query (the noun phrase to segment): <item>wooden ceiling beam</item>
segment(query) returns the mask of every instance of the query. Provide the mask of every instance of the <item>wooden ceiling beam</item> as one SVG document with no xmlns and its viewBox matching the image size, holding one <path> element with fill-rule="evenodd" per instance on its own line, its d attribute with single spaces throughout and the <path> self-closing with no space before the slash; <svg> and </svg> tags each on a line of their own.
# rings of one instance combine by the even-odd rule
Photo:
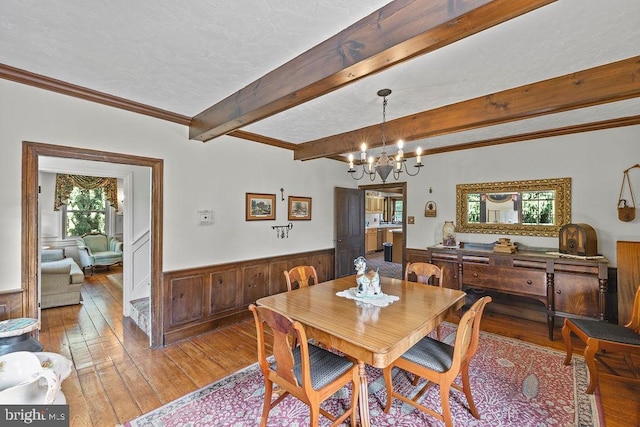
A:
<svg viewBox="0 0 640 427">
<path fill-rule="evenodd" d="M 640 55 L 609 64 L 526 85 L 407 116 L 386 122 L 386 138 L 392 141 L 399 138 L 410 141 L 488 126 L 612 102 L 628 99 L 640 96 Z M 362 142 L 366 141 L 369 149 L 382 146 L 380 125 L 376 124 L 371 126 L 299 144 L 294 154 L 295 160 L 307 160 L 358 151 Z"/>
<path fill-rule="evenodd" d="M 188 138 L 204 141 L 212 139 L 313 99 L 353 82 L 407 60 L 434 50 L 558 0 L 395 0 L 342 31 L 195 116 L 191 121 Z"/>
</svg>

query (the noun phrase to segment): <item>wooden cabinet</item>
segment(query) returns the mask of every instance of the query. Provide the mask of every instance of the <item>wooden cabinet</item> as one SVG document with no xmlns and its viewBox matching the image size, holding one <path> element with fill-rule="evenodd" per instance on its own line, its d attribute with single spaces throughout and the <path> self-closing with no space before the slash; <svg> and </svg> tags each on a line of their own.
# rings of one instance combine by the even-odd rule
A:
<svg viewBox="0 0 640 427">
<path fill-rule="evenodd" d="M 367 194 L 366 196 L 365 209 L 366 213 L 383 213 L 384 209 L 384 197 L 379 196 L 371 194 Z"/>
<path fill-rule="evenodd" d="M 392 250 L 392 262 L 397 263 L 403 264 L 403 234 L 402 230 L 394 229 L 397 231 L 392 232 L 393 239 L 392 242 L 393 243 Z"/>
<path fill-rule="evenodd" d="M 383 250 L 383 244 L 385 241 L 385 233 L 386 229 L 384 228 L 378 228 L 377 231 L 377 245 L 376 250 L 379 251 Z"/>
<path fill-rule="evenodd" d="M 388 242 L 391 243 L 393 242 L 393 237 L 392 228 L 386 228 L 385 231 L 385 235 L 384 242 Z"/>
<path fill-rule="evenodd" d="M 537 300 L 544 304 L 549 331 L 549 338 L 553 341 L 553 331 L 556 315 L 568 317 L 587 317 L 602 320 L 607 320 L 608 287 L 608 263 L 607 259 L 587 260 L 561 257 L 534 250 L 522 251 L 513 254 L 497 253 L 492 252 L 492 244 L 465 244 L 465 248 L 446 248 L 440 245 L 428 248 L 428 261 L 439 266 L 443 271 L 443 286 L 466 290 L 475 289 L 490 291 Z"/>
<path fill-rule="evenodd" d="M 370 228 L 366 230 L 365 237 L 365 249 L 366 253 L 371 253 L 376 251 L 377 247 L 377 237 L 378 229 L 376 228 Z"/>
</svg>

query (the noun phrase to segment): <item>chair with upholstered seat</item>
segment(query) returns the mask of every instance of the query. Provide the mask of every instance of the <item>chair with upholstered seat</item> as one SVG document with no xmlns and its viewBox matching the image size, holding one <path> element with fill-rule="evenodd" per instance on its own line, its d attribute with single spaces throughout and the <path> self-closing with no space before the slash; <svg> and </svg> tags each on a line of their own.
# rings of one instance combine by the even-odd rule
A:
<svg viewBox="0 0 640 427">
<path fill-rule="evenodd" d="M 451 387 L 464 392 L 468 403 L 470 412 L 475 418 L 481 419 L 472 397 L 469 378 L 469 365 L 478 347 L 480 323 L 485 306 L 491 301 L 491 297 L 486 296 L 475 302 L 472 306 L 462 317 L 458 325 L 454 346 L 429 337 L 423 338 L 389 366 L 383 369 L 383 374 L 387 391 L 387 402 L 384 410 L 387 414 L 391 408 L 394 397 L 444 422 L 447 427 L 453 426 L 452 417 L 449 402 L 449 393 Z M 393 390 L 392 370 L 395 366 L 427 381 L 426 385 L 412 398 L 407 397 Z M 441 414 L 419 403 L 425 392 L 435 384 L 439 384 L 442 410 Z M 462 387 L 453 382 L 460 373 L 462 378 Z"/>
<path fill-rule="evenodd" d="M 318 279 L 317 272 L 313 266 L 296 266 L 288 271 L 284 271 L 284 275 L 286 280 L 288 291 L 308 286 L 318 284 Z"/>
<path fill-rule="evenodd" d="M 289 393 L 310 406 L 310 426 L 318 426 L 320 413 L 332 421 L 332 426 L 338 426 L 349 417 L 352 427 L 356 425 L 356 415 L 359 392 L 359 377 L 357 364 L 342 356 L 308 343 L 302 324 L 270 309 L 252 304 L 248 307 L 253 313 L 257 331 L 258 361 L 265 383 L 265 394 L 261 422 L 262 427 L 266 426 L 270 410 L 280 403 Z M 320 404 L 350 383 L 351 391 L 350 407 L 339 418 L 320 407 Z M 274 360 L 267 357 L 267 337 L 264 326 L 269 327 Z M 272 402 L 273 383 L 278 385 L 283 393 Z M 297 345 L 291 346 L 291 337 L 295 338 Z"/>
<path fill-rule="evenodd" d="M 442 286 L 442 272 L 440 268 L 433 264 L 422 262 L 417 262 L 413 263 L 407 263 L 405 271 L 404 280 L 409 281 L 443 287 Z M 441 339 L 441 329 L 438 324 L 437 331 L 437 338 Z"/>
<path fill-rule="evenodd" d="M 573 350 L 571 339 L 572 332 L 585 343 L 584 358 L 589 370 L 590 378 L 586 393 L 593 394 L 598 383 L 598 376 L 614 376 L 617 380 L 640 383 L 637 369 L 633 362 L 632 355 L 640 355 L 640 286 L 635 294 L 631 320 L 624 326 L 591 319 L 575 319 L 565 318 L 562 330 L 563 338 L 567 353 L 564 364 L 568 366 L 571 362 Z M 620 354 L 624 357 L 625 361 L 635 375 L 635 378 L 618 374 L 602 357 L 604 352 Z M 596 365 L 597 359 L 610 374 L 599 374 Z"/>
</svg>

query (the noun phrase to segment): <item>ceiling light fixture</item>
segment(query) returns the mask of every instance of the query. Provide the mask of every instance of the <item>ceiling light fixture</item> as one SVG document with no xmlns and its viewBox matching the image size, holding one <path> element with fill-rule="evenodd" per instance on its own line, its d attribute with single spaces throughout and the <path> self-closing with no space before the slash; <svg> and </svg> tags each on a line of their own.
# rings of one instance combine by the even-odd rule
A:
<svg viewBox="0 0 640 427">
<path fill-rule="evenodd" d="M 349 154 L 349 172 L 354 180 L 360 180 L 367 174 L 372 182 L 375 180 L 376 172 L 380 177 L 384 185 L 390 173 L 393 172 L 394 179 L 398 180 L 403 170 L 410 176 L 414 176 L 419 173 L 420 168 L 424 166 L 421 162 L 421 149 L 419 146 L 416 151 L 416 165 L 417 171 L 412 174 L 405 164 L 406 160 L 403 156 L 403 140 L 398 140 L 398 152 L 395 158 L 389 157 L 386 152 L 386 138 L 385 134 L 387 97 L 393 92 L 389 89 L 382 89 L 377 92 L 377 95 L 383 98 L 383 113 L 381 126 L 382 138 L 382 151 L 377 163 L 372 155 L 367 160 L 366 143 L 361 143 L 360 164 L 362 167 L 362 173 L 357 177 L 355 176 L 354 159 L 353 154 Z"/>
</svg>

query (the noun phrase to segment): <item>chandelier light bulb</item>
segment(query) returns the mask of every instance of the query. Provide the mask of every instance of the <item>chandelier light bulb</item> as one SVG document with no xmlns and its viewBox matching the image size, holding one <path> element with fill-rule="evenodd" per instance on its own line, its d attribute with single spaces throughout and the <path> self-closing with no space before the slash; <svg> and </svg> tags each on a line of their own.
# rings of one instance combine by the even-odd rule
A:
<svg viewBox="0 0 640 427">
<path fill-rule="evenodd" d="M 421 164 L 421 157 L 422 151 L 421 147 L 418 147 L 416 151 L 417 156 L 416 157 L 416 162 L 417 164 Z"/>
<path fill-rule="evenodd" d="M 353 162 L 354 158 L 353 154 L 350 153 L 348 157 L 349 161 L 349 169 L 352 170 L 353 170 L 354 165 Z"/>
<path fill-rule="evenodd" d="M 362 162 L 366 161 L 366 147 L 367 149 L 366 143 L 363 142 L 361 145 L 361 160 Z"/>
<path fill-rule="evenodd" d="M 399 139 L 397 144 L 398 148 L 398 155 L 401 157 L 403 157 L 403 151 L 404 141 L 401 139 Z"/>
</svg>

